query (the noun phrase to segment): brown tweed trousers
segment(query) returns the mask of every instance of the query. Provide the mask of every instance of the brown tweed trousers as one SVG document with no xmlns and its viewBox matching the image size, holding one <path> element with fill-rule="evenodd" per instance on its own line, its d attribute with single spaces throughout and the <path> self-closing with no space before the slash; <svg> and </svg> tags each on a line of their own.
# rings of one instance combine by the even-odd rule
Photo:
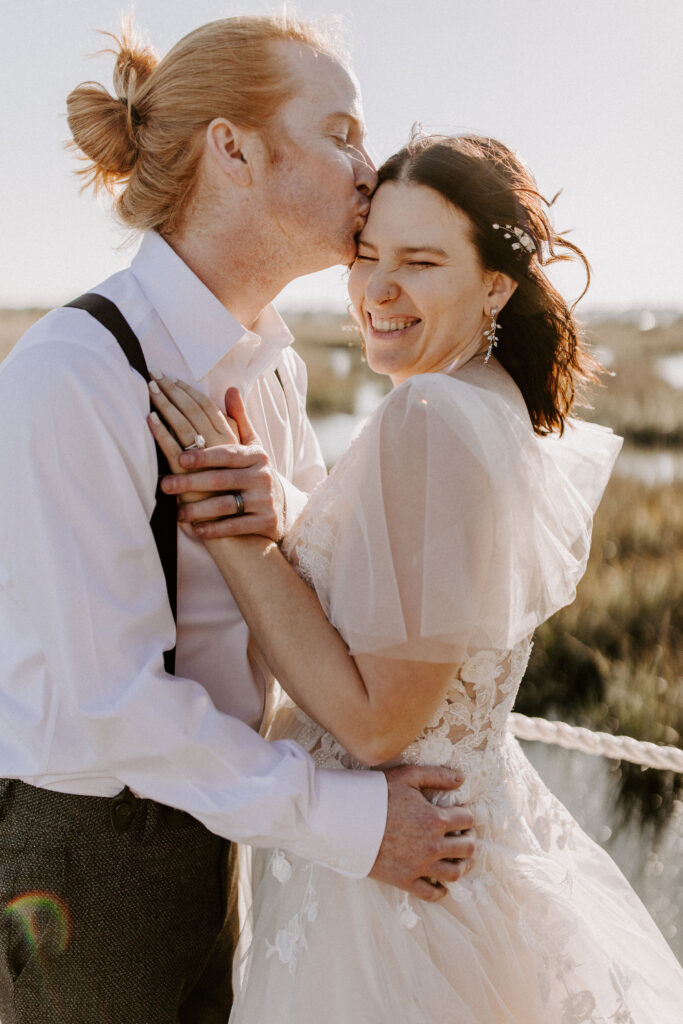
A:
<svg viewBox="0 0 683 1024">
<path fill-rule="evenodd" d="M 232 999 L 231 962 L 237 935 L 236 891 L 231 843 L 213 835 L 192 817 L 125 792 L 122 800 L 64 794 L 39 789 L 15 780 L 0 780 L 0 1024 L 227 1024 Z"/>
</svg>

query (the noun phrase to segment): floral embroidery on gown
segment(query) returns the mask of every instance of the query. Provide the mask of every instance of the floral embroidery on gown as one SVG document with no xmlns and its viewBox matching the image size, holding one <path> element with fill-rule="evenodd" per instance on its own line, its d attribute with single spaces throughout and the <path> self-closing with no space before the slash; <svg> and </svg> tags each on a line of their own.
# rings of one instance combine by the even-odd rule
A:
<svg viewBox="0 0 683 1024">
<path fill-rule="evenodd" d="M 466 773 L 462 789 L 433 797 L 472 805 L 478 841 L 474 868 L 438 904 L 427 904 L 371 879 L 352 879 L 279 850 L 254 852 L 251 945 L 239 970 L 232 1024 L 538 1024 L 679 1024 L 683 1010 L 683 972 L 649 915 L 608 855 L 588 838 L 540 780 L 506 725 L 526 667 L 534 628 L 572 598 L 588 557 L 592 519 L 621 443 L 609 430 L 589 424 L 573 424 L 561 440 L 534 436 L 520 392 L 500 365 L 475 358 L 453 376 L 429 374 L 411 378 L 387 396 L 311 499 L 286 540 L 286 549 L 353 653 L 373 651 L 391 657 L 453 663 L 453 676 L 442 707 L 398 761 L 459 767 Z M 269 735 L 298 741 L 322 768 L 360 767 L 335 739 L 290 702 L 283 699 Z"/>
</svg>

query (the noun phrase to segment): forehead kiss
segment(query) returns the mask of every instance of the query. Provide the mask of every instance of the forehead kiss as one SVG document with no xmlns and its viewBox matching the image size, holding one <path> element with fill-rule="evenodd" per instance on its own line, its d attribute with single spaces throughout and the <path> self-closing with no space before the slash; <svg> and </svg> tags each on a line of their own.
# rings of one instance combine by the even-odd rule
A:
<svg viewBox="0 0 683 1024">
<path fill-rule="evenodd" d="M 275 125 L 275 146 L 281 158 L 268 168 L 265 184 L 269 206 L 287 244 L 288 257 L 295 264 L 296 276 L 341 262 L 349 262 L 355 251 L 355 237 L 362 228 L 369 209 L 369 197 L 376 186 L 377 174 L 365 147 L 365 131 L 360 93 L 355 77 L 345 65 L 331 56 L 314 52 L 308 47 L 288 44 L 287 53 L 293 88 L 290 97 L 280 110 Z"/>
</svg>

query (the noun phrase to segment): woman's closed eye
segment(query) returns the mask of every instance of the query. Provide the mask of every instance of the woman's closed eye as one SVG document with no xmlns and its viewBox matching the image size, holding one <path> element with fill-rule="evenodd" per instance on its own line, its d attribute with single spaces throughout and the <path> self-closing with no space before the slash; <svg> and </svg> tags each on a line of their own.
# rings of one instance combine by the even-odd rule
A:
<svg viewBox="0 0 683 1024">
<path fill-rule="evenodd" d="M 419 268 L 428 268 L 438 266 L 438 264 L 432 261 L 424 260 L 406 260 L 403 265 L 408 267 Z M 373 263 L 378 263 L 378 257 L 372 256 L 366 253 L 357 253 L 354 262 Z M 397 265 L 394 269 L 398 269 Z"/>
</svg>

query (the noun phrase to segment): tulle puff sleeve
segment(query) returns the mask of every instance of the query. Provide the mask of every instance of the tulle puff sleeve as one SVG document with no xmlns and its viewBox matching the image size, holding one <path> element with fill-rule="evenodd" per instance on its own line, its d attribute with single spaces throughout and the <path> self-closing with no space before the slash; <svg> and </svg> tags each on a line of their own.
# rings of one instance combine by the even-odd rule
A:
<svg viewBox="0 0 683 1024">
<path fill-rule="evenodd" d="M 326 613 L 354 654 L 367 653 L 420 661 L 457 661 L 474 648 L 509 650 L 559 608 L 571 602 L 588 557 L 593 516 L 622 442 L 605 428 L 573 420 L 562 438 L 535 436 L 519 391 L 503 369 L 493 364 L 456 375 L 429 374 L 412 377 L 385 398 L 324 483 L 316 490 L 285 545 L 317 592 Z"/>
</svg>

